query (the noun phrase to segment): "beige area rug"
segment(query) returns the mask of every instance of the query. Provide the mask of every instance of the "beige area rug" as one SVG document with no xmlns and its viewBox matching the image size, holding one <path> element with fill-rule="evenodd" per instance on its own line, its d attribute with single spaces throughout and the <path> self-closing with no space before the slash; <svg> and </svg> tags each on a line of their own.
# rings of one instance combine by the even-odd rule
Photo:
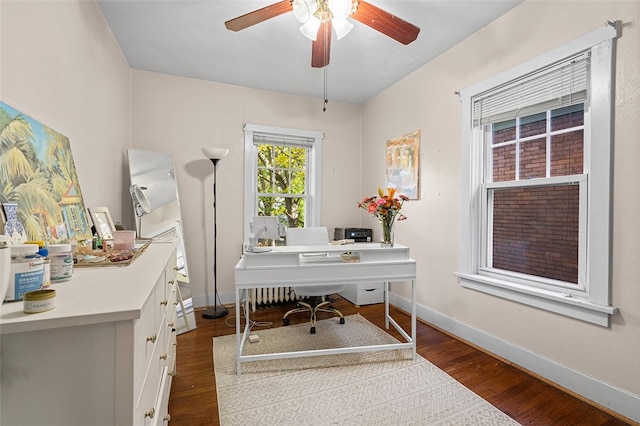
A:
<svg viewBox="0 0 640 426">
<path fill-rule="evenodd" d="M 518 423 L 420 356 L 413 362 L 409 350 L 400 350 L 249 362 L 242 364 L 242 376 L 236 376 L 236 344 L 235 335 L 214 338 L 214 366 L 221 425 L 368 425 L 518 425 Z M 316 335 L 309 334 L 309 326 L 304 324 L 270 329 L 254 329 L 252 333 L 259 335 L 259 342 L 246 344 L 245 354 L 315 349 L 342 346 L 353 346 L 397 342 L 394 338 L 359 315 L 347 316 L 345 325 L 339 325 L 337 318 L 318 321 Z"/>
</svg>

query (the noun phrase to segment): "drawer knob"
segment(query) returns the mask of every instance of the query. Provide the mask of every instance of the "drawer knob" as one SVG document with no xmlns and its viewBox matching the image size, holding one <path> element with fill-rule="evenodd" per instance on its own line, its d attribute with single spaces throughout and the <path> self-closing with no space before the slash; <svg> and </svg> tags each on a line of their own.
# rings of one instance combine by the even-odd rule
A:
<svg viewBox="0 0 640 426">
<path fill-rule="evenodd" d="M 174 303 L 174 306 L 176 306 L 180 303 L 178 301 L 174 301 L 173 305 Z"/>
<path fill-rule="evenodd" d="M 166 300 L 164 300 L 160 302 L 161 305 L 166 306 L 168 303 L 168 301 Z"/>
<path fill-rule="evenodd" d="M 150 410 L 145 412 L 145 418 L 149 417 L 150 418 L 154 418 L 155 414 L 155 410 L 156 409 L 152 408 Z"/>
<path fill-rule="evenodd" d="M 172 377 L 175 376 L 175 372 L 173 371 L 169 372 L 167 374 Z"/>
<path fill-rule="evenodd" d="M 175 280 L 170 280 L 168 283 L 172 285 L 176 284 L 175 283 Z"/>
<path fill-rule="evenodd" d="M 152 335 L 147 337 L 146 340 L 148 342 L 150 342 L 155 343 L 157 339 L 157 335 L 155 334 Z"/>
<path fill-rule="evenodd" d="M 174 325 L 174 323 L 172 322 L 170 323 L 169 324 L 168 322 L 167 327 L 173 327 Z"/>
<path fill-rule="evenodd" d="M 163 420 L 167 422 L 170 422 L 171 418 L 170 414 L 167 414 L 164 418 Z"/>
<path fill-rule="evenodd" d="M 165 353 L 161 355 L 160 358 L 162 360 L 166 360 L 168 355 L 166 354 L 168 353 Z"/>
</svg>

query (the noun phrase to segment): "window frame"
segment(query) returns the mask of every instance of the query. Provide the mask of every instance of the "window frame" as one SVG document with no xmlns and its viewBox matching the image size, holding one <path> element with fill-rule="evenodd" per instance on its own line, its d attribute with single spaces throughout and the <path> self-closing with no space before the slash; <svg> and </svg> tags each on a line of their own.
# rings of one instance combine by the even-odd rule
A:
<svg viewBox="0 0 640 426">
<path fill-rule="evenodd" d="M 255 136 L 266 136 L 272 139 L 277 140 L 285 144 L 290 140 L 292 145 L 299 145 L 295 142 L 306 141 L 309 145 L 309 149 L 305 171 L 307 180 L 307 187 L 309 192 L 306 197 L 305 206 L 305 226 L 318 226 L 321 222 L 321 176 L 322 142 L 324 135 L 320 131 L 292 129 L 251 124 L 247 123 L 243 125 L 244 137 L 244 202 L 243 241 L 247 245 L 251 235 L 249 225 L 253 218 L 258 213 L 257 174 L 258 164 L 257 149 L 255 141 Z"/>
<path fill-rule="evenodd" d="M 610 186 L 611 182 L 611 150 L 613 138 L 613 92 L 614 88 L 613 61 L 615 50 L 615 41 L 619 33 L 618 23 L 609 23 L 602 28 L 460 92 L 462 107 L 462 184 L 461 245 L 459 271 L 455 273 L 462 287 L 471 289 L 603 326 L 609 326 L 610 318 L 618 309 L 611 306 L 610 261 L 610 209 L 601 206 L 611 206 Z M 476 96 L 496 88 L 586 50 L 591 50 L 589 106 L 585 106 L 584 145 L 584 177 L 579 178 L 581 197 L 581 218 L 584 225 L 585 244 L 579 247 L 587 253 L 581 253 L 585 260 L 584 270 L 585 278 L 582 289 L 570 290 L 553 286 L 533 285 L 515 275 L 509 277 L 504 274 L 496 275 L 483 270 L 483 255 L 485 251 L 483 239 L 488 231 L 484 191 L 496 184 L 486 184 L 484 177 L 485 161 L 483 139 L 483 126 L 472 127 L 472 99 Z M 583 201 L 586 205 L 586 212 L 582 207 Z"/>
</svg>

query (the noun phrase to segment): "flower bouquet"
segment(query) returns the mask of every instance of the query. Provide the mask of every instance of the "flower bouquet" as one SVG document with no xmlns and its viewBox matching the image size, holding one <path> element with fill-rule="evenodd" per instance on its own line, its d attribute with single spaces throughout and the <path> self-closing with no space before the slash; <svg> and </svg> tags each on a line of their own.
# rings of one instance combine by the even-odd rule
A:
<svg viewBox="0 0 640 426">
<path fill-rule="evenodd" d="M 366 210 L 373 215 L 378 218 L 382 226 L 383 240 L 383 245 L 393 246 L 393 229 L 396 219 L 397 221 L 408 219 L 400 211 L 404 202 L 410 198 L 402 194 L 396 197 L 396 188 L 388 188 L 386 195 L 380 187 L 377 195 L 365 198 L 358 203 L 358 207 Z"/>
</svg>

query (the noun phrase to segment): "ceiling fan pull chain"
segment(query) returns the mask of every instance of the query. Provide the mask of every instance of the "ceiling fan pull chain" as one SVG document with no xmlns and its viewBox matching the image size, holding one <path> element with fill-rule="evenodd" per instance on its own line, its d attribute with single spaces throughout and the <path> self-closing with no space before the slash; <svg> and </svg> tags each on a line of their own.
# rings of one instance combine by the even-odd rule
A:
<svg viewBox="0 0 640 426">
<path fill-rule="evenodd" d="M 325 66 L 323 67 L 324 75 L 324 97 L 323 112 L 326 112 L 328 101 L 328 90 L 327 88 L 328 84 L 328 63 L 329 61 L 328 56 L 328 52 L 329 48 L 328 45 L 330 42 L 331 33 L 327 34 L 326 33 L 331 30 L 331 26 L 325 26 L 325 35 L 324 39 L 325 47 L 324 51 L 325 61 L 324 60 Z"/>
<path fill-rule="evenodd" d="M 328 102 L 328 98 L 327 83 L 328 83 L 327 76 L 328 71 L 327 68 L 329 67 L 325 66 L 323 70 L 324 72 L 324 98 L 323 113 L 324 111 L 325 113 Z"/>
</svg>

